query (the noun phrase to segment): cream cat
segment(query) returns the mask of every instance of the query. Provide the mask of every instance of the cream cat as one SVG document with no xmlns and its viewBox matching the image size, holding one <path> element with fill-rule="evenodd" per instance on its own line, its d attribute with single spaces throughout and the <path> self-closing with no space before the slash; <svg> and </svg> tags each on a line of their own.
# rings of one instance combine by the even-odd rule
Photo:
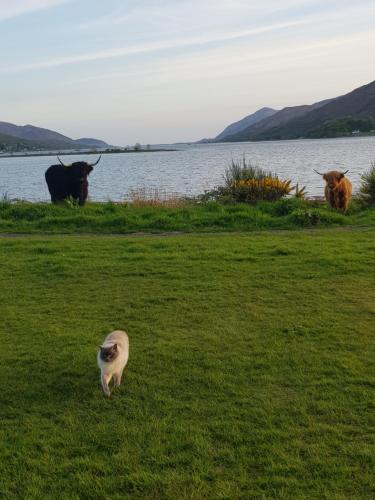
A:
<svg viewBox="0 0 375 500">
<path fill-rule="evenodd" d="M 98 365 L 101 371 L 101 383 L 104 393 L 109 397 L 111 393 L 109 386 L 110 382 L 113 376 L 115 386 L 118 387 L 120 384 L 123 371 L 128 361 L 129 353 L 129 340 L 127 334 L 119 329 L 109 334 L 105 339 L 98 352 L 97 357 Z"/>
</svg>

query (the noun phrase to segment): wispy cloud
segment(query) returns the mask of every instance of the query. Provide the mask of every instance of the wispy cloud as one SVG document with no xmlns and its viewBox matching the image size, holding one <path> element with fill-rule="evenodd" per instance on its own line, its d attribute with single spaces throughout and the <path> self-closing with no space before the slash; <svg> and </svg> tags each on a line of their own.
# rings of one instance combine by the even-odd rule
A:
<svg viewBox="0 0 375 500">
<path fill-rule="evenodd" d="M 0 21 L 8 19 L 22 15 L 34 11 L 49 8 L 66 2 L 69 0 L 0 0 Z"/>
<path fill-rule="evenodd" d="M 265 2 L 253 2 L 246 0 L 207 0 L 181 0 L 177 2 L 173 1 L 151 3 L 149 2 L 140 2 L 131 9 L 119 8 L 112 12 L 100 17 L 86 20 L 75 26 L 79 29 L 93 29 L 114 25 L 151 22 L 154 26 L 158 24 L 167 24 L 170 28 L 171 24 L 175 25 L 186 24 L 186 19 L 192 19 L 194 24 L 214 19 L 216 23 L 221 20 L 224 22 L 230 19 L 247 17 L 253 18 L 259 15 L 263 16 L 273 13 L 287 10 L 294 7 L 302 7 L 312 4 L 317 0 L 284 0 L 281 5 L 279 0 L 268 0 Z"/>
<path fill-rule="evenodd" d="M 12 66 L 0 69 L 0 73 L 11 73 L 39 69 L 43 69 L 72 64 L 110 59 L 132 55 L 191 46 L 196 46 L 228 41 L 259 35 L 269 32 L 291 28 L 311 23 L 310 19 L 281 23 L 258 27 L 253 29 L 236 31 L 218 35 L 200 36 L 170 40 L 161 41 L 124 47 L 115 48 L 78 55 L 69 56 L 21 65 Z"/>
<path fill-rule="evenodd" d="M 326 57 L 330 57 L 330 52 L 343 47 L 373 46 L 375 42 L 375 34 L 372 30 L 361 34 L 339 37 L 333 37 L 305 44 L 301 46 L 292 45 L 271 49 L 260 49 L 255 53 L 242 53 L 234 54 L 232 50 L 208 50 L 197 55 L 188 55 L 171 58 L 167 57 L 162 60 L 143 66 L 136 67 L 131 70 L 105 73 L 75 79 L 63 84 L 73 85 L 103 80 L 122 81 L 129 83 L 132 79 L 136 82 L 151 82 L 152 87 L 159 85 L 169 84 L 173 81 L 183 81 L 224 78 L 228 76 L 237 76 L 256 73 L 262 71 L 274 71 L 279 67 L 283 69 L 295 66 L 300 68 L 310 65 L 313 58 L 320 62 Z"/>
<path fill-rule="evenodd" d="M 240 29 L 224 32 L 216 28 L 215 32 L 210 32 L 203 35 L 195 35 L 166 38 L 153 41 L 111 48 L 78 54 L 73 54 L 55 58 L 0 68 L 0 74 L 6 74 L 45 69 L 89 62 L 101 61 L 135 55 L 176 49 L 220 43 L 249 38 L 268 33 L 291 29 L 306 25 L 318 25 L 331 19 L 336 21 L 341 18 L 347 18 L 351 15 L 358 14 L 362 11 L 369 13 L 375 13 L 375 6 L 364 3 L 363 5 L 354 7 L 350 6 L 342 9 L 338 12 L 321 13 L 283 22 L 269 24 L 247 29 Z M 23 5 L 23 12 L 34 9 L 50 7 L 70 0 L 31 0 L 27 2 L 23 0 L 13 0 L 13 12 L 20 12 Z M 224 0 L 220 5 L 220 9 L 225 11 L 231 4 L 231 8 L 243 9 L 249 4 L 240 0 Z M 286 0 L 284 7 L 296 5 L 308 5 L 312 0 Z M 168 4 L 164 8 L 164 14 L 174 9 L 174 5 Z M 2 12 L 5 16 L 6 7 L 1 8 L 3 0 L 0 0 L 0 21 Z M 277 2 L 269 0 L 267 5 L 277 7 Z M 134 10 L 145 10 L 145 5 Z M 211 4 L 211 0 L 207 0 L 207 4 Z M 186 5 L 190 2 L 181 2 Z M 120 22 L 123 18 L 117 17 Z M 193 0 L 194 4 L 198 0 Z"/>
</svg>

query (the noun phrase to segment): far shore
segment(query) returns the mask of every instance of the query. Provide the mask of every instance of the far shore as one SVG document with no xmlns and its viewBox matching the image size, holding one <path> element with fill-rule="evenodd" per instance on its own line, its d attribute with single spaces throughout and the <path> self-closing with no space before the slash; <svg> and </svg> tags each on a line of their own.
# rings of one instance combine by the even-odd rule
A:
<svg viewBox="0 0 375 500">
<path fill-rule="evenodd" d="M 39 157 L 64 156 L 92 155 L 122 154 L 129 153 L 136 153 L 134 154 L 143 153 L 170 152 L 179 151 L 176 149 L 166 149 L 160 148 L 158 149 L 151 149 L 129 150 L 121 150 L 89 151 L 71 151 L 63 152 L 65 151 L 45 152 L 26 153 L 4 154 L 0 154 L 0 158 L 14 158 L 35 157 Z"/>
</svg>

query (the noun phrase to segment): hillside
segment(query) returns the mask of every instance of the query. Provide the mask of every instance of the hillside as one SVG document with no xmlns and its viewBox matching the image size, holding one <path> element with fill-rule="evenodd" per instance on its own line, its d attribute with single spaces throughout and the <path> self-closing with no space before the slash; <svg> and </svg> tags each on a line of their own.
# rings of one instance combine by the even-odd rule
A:
<svg viewBox="0 0 375 500">
<path fill-rule="evenodd" d="M 289 122 L 285 126 L 280 128 L 276 133 L 282 138 L 295 138 L 301 136 L 311 137 L 315 129 L 328 121 L 348 117 L 365 118 L 370 117 L 375 118 L 375 80 L 374 82 L 356 89 L 348 94 L 337 98 L 329 102 L 324 106 L 319 109 L 312 110 L 304 116 Z"/>
<path fill-rule="evenodd" d="M 30 141 L 28 140 L 10 136 L 2 133 L 0 133 L 0 151 L 8 151 L 31 150 L 37 150 L 42 148 L 42 144 L 41 144 L 36 141 Z"/>
<path fill-rule="evenodd" d="M 331 100 L 325 100 L 309 105 L 302 105 L 291 107 L 287 107 L 273 115 L 249 127 L 237 134 L 225 137 L 227 142 L 231 142 L 253 140 L 261 140 L 262 134 L 272 133 L 273 130 L 278 130 L 290 122 L 306 115 L 311 111 L 319 108 L 327 104 Z"/>
<path fill-rule="evenodd" d="M 20 149 L 29 149 L 33 150 L 38 149 L 83 149 L 89 147 L 104 147 L 108 146 L 104 141 L 100 141 L 96 139 L 84 139 L 74 140 L 55 131 L 31 125 L 20 126 L 7 122 L 0 122 L 0 133 L 4 139 L 2 141 L 3 149 L 7 149 L 7 145 L 13 148 L 15 144 L 21 144 Z"/>
<path fill-rule="evenodd" d="M 215 141 L 220 141 L 225 139 L 225 138 L 241 132 L 251 126 L 257 123 L 278 113 L 278 111 L 271 108 L 265 107 L 249 115 L 242 119 L 227 126 L 220 134 L 215 137 Z"/>
<path fill-rule="evenodd" d="M 307 105 L 285 108 L 272 116 L 252 125 L 241 132 L 225 138 L 224 140 L 229 142 L 244 141 L 294 139 L 301 137 L 316 137 L 316 129 L 320 128 L 327 122 L 348 117 L 361 118 L 375 117 L 375 81 L 367 85 L 361 87 L 345 95 L 316 103 L 312 105 Z"/>
</svg>

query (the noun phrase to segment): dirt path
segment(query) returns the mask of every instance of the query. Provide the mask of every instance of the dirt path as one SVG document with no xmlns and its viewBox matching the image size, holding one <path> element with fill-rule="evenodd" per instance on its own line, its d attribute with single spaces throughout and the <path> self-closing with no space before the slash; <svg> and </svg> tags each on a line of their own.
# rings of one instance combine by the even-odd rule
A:
<svg viewBox="0 0 375 500">
<path fill-rule="evenodd" d="M 175 232 L 147 233 L 148 232 L 123 233 L 0 233 L 0 238 L 16 238 L 59 237 L 127 237 L 167 237 L 183 235 L 192 234 L 218 234 L 216 233 L 192 233 L 182 232 L 177 231 Z"/>
<path fill-rule="evenodd" d="M 321 228 L 317 227 L 313 228 L 278 229 L 268 229 L 252 231 L 233 231 L 211 232 L 186 232 L 182 231 L 162 232 L 155 233 L 149 232 L 119 233 L 0 233 L 0 239 L 23 238 L 41 238 L 46 237 L 50 238 L 59 237 L 92 237 L 101 238 L 105 237 L 126 238 L 159 237 L 190 236 L 194 235 L 207 237 L 208 236 L 235 235 L 248 235 L 271 234 L 280 234 L 293 232 L 298 233 L 306 233 L 311 234 L 319 232 L 358 232 L 375 231 L 375 226 L 369 226 L 357 227 L 353 226 L 345 226 L 347 227 Z"/>
</svg>

